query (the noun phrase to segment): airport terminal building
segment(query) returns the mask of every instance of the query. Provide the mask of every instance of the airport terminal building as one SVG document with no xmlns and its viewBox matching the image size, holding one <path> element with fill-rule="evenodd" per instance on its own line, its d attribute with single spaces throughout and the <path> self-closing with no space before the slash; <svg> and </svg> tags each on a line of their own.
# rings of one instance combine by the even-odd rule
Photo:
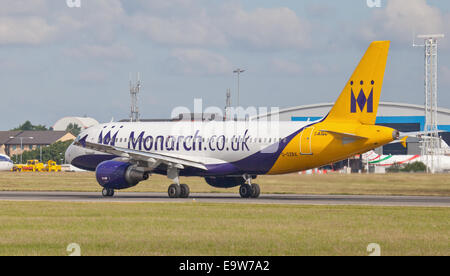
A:
<svg viewBox="0 0 450 276">
<path fill-rule="evenodd" d="M 378 110 L 376 124 L 391 127 L 397 129 L 402 132 L 406 132 L 423 131 L 425 123 L 424 106 L 411 104 L 388 102 L 380 102 Z M 300 106 L 282 109 L 277 113 L 280 121 L 312 121 L 320 119 L 330 111 L 334 103 L 324 103 L 318 104 Z M 385 145 L 385 146 L 376 150 L 381 154 L 388 154 L 399 155 L 412 154 L 410 155 L 420 154 L 419 139 L 415 137 L 410 137 L 407 141 L 407 148 L 405 148 L 398 143 Z M 450 109 L 442 108 L 438 108 L 438 129 L 443 131 L 440 135 L 447 145 L 450 145 Z M 272 113 L 270 114 L 258 116 L 257 119 L 263 120 L 276 114 Z"/>
</svg>

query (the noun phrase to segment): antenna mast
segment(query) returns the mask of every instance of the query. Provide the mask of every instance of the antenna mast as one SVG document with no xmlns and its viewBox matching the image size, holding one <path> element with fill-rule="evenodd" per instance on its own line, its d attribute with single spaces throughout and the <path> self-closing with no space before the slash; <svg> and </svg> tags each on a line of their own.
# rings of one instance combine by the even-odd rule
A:
<svg viewBox="0 0 450 276">
<path fill-rule="evenodd" d="M 437 39 L 445 36 L 442 34 L 428 34 L 426 35 L 419 35 L 416 37 L 424 39 L 424 45 L 412 45 L 415 46 L 423 46 L 424 48 L 425 65 L 424 76 L 425 98 L 425 123 L 424 130 L 425 134 L 422 138 L 421 145 L 422 143 L 422 155 L 425 159 L 427 167 L 427 172 L 435 173 L 440 168 L 439 163 L 439 156 L 441 153 L 440 138 L 438 133 L 437 112 Z"/>
<path fill-rule="evenodd" d="M 229 119 L 229 115 L 231 106 L 231 92 L 229 88 L 228 87 L 226 94 L 226 99 L 225 114 L 224 119 L 227 120 Z"/>
<path fill-rule="evenodd" d="M 139 117 L 138 100 L 137 95 L 140 91 L 141 85 L 140 77 L 140 73 L 137 73 L 137 81 L 133 84 L 131 78 L 131 72 L 130 74 L 130 79 L 129 83 L 130 87 L 131 105 L 130 110 L 130 122 L 137 122 L 139 121 Z"/>
</svg>

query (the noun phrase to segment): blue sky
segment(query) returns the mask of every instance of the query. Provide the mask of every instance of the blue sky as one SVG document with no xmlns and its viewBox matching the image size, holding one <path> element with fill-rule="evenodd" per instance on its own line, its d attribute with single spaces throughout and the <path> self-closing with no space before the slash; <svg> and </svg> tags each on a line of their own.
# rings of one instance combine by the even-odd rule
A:
<svg viewBox="0 0 450 276">
<path fill-rule="evenodd" d="M 381 100 L 423 104 L 423 49 L 411 47 L 413 33 L 444 33 L 448 36 L 439 43 L 439 105 L 450 109 L 450 1 L 382 0 L 380 8 L 369 8 L 364 0 L 329 1 L 295 0 L 276 1 L 160 0 L 81 0 L 80 8 L 69 8 L 64 0 L 0 0 L 0 92 L 2 96 L 2 115 L 0 119 L 0 129 L 11 129 L 27 120 L 49 126 L 64 116 L 90 116 L 102 122 L 129 117 L 129 100 L 128 90 L 129 72 L 140 72 L 143 83 L 140 99 L 141 118 L 166 118 L 177 105 L 193 108 L 193 98 L 202 98 L 205 106 L 224 106 L 226 89 L 230 87 L 236 103 L 236 77 L 231 71 L 238 67 L 247 69 L 241 76 L 240 88 L 241 94 L 240 103 L 244 106 L 276 106 L 280 108 L 335 100 L 370 42 L 374 40 L 392 40 Z"/>
</svg>

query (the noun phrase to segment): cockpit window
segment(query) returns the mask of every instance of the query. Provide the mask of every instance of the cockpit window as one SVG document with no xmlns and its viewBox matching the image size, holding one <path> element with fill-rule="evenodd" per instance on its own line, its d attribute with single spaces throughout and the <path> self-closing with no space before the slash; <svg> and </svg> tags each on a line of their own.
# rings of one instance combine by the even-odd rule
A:
<svg viewBox="0 0 450 276">
<path fill-rule="evenodd" d="M 12 162 L 9 158 L 4 156 L 0 156 L 0 162 L 6 162 L 4 161 L 8 162 Z"/>
</svg>

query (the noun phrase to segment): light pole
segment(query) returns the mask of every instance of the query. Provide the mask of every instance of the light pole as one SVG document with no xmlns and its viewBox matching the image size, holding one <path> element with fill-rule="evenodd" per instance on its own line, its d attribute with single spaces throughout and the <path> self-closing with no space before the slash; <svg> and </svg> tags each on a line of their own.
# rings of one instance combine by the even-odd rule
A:
<svg viewBox="0 0 450 276">
<path fill-rule="evenodd" d="M 22 156 L 23 152 L 23 139 L 25 138 L 30 139 L 34 139 L 34 137 L 15 137 L 11 136 L 10 139 L 19 138 L 20 140 L 20 146 L 21 152 L 20 159 L 20 163 L 23 164 Z"/>
<path fill-rule="evenodd" d="M 239 100 L 240 100 L 239 82 L 240 77 L 240 73 L 244 73 L 242 72 L 246 71 L 239 68 L 237 68 L 237 69 L 233 71 L 233 73 L 237 73 L 238 80 L 237 85 L 238 91 L 237 104 L 238 108 L 240 104 Z"/>
</svg>

